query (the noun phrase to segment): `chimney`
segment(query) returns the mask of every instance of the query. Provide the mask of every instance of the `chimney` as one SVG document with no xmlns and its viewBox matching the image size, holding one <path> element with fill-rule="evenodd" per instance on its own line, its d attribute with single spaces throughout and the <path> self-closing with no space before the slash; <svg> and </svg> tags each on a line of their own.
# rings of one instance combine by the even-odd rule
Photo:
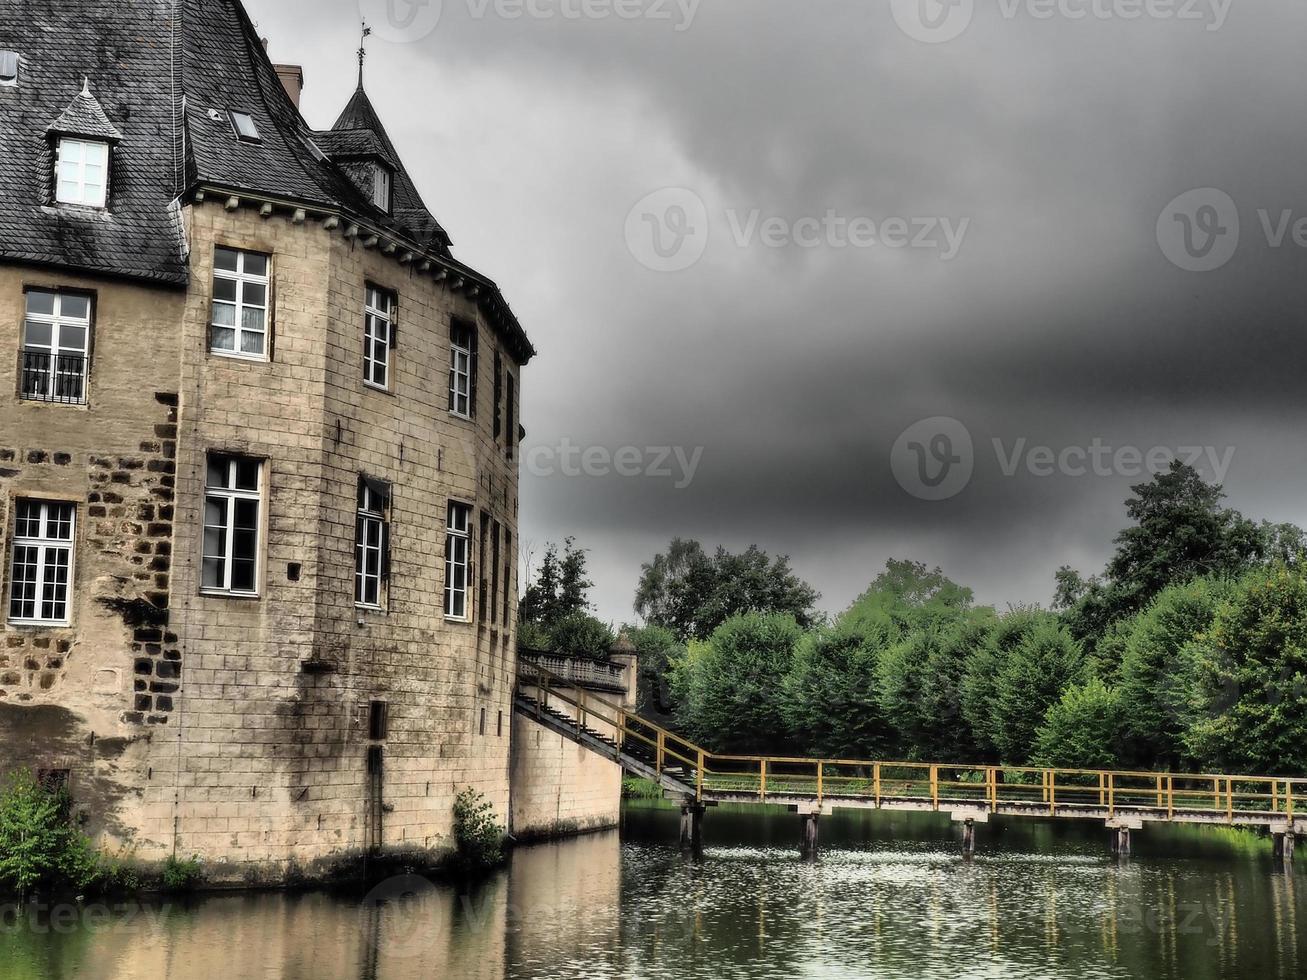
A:
<svg viewBox="0 0 1307 980">
<path fill-rule="evenodd" d="M 304 75 L 302 66 L 277 64 L 273 66 L 284 88 L 294 105 L 299 109 L 301 96 L 304 86 Z"/>
</svg>

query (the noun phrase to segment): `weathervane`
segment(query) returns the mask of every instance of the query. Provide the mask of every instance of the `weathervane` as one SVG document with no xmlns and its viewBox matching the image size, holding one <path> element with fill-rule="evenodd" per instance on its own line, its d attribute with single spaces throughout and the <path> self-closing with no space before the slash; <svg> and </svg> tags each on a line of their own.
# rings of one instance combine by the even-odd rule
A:
<svg viewBox="0 0 1307 980">
<path fill-rule="evenodd" d="M 372 30 L 364 20 L 362 24 L 361 42 L 358 50 L 359 68 L 359 86 L 362 87 L 363 83 L 363 78 L 364 66 L 367 54 L 366 47 L 366 39 L 372 34 Z"/>
</svg>

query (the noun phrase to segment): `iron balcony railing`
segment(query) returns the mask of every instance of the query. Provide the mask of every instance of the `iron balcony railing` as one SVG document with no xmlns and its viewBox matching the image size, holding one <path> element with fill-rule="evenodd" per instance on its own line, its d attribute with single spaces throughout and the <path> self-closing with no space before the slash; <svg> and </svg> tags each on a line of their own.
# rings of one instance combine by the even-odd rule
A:
<svg viewBox="0 0 1307 980">
<path fill-rule="evenodd" d="M 624 665 L 595 660 L 589 657 L 550 652 L 522 650 L 518 656 L 523 665 L 540 667 L 549 673 L 582 687 L 620 693 L 627 691 L 626 670 Z"/>
<path fill-rule="evenodd" d="M 19 376 L 19 392 L 23 400 L 79 405 L 86 404 L 88 360 L 85 356 L 72 354 L 53 354 L 47 351 L 24 350 L 20 353 Z"/>
</svg>

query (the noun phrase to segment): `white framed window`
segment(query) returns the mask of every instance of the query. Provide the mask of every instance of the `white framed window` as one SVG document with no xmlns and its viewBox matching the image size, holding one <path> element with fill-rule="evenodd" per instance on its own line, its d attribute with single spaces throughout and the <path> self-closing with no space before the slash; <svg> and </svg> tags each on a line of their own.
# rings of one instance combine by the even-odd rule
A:
<svg viewBox="0 0 1307 980">
<path fill-rule="evenodd" d="M 388 576 L 389 529 L 387 516 L 390 502 L 389 486 L 364 476 L 359 481 L 357 500 L 356 529 L 356 547 L 355 602 L 357 606 L 378 609 L 382 608 L 383 584 Z"/>
<path fill-rule="evenodd" d="M 64 137 L 58 141 L 56 172 L 56 203 L 101 208 L 106 206 L 107 198 L 109 151 L 109 143 Z"/>
<path fill-rule="evenodd" d="M 18 86 L 20 60 L 17 52 L 10 50 L 0 50 L 0 86 L 13 87 Z"/>
<path fill-rule="evenodd" d="M 215 354 L 258 360 L 268 360 L 268 347 L 269 256 L 262 254 L 217 246 L 214 255 L 213 288 L 209 349 Z"/>
<path fill-rule="evenodd" d="M 373 169 L 372 203 L 379 208 L 387 212 L 391 211 L 392 175 L 384 165 L 376 164 Z"/>
<path fill-rule="evenodd" d="M 91 298 L 87 295 L 30 289 L 26 294 L 26 306 L 21 363 L 20 391 L 21 399 L 66 404 L 86 404 L 91 326 Z"/>
<path fill-rule="evenodd" d="M 449 382 L 449 412 L 467 419 L 473 418 L 475 363 L 475 328 L 463 321 L 455 320 L 451 327 L 451 360 Z"/>
<path fill-rule="evenodd" d="M 369 285 L 366 290 L 364 345 L 364 379 L 366 384 L 383 389 L 389 389 L 390 363 L 390 354 L 395 342 L 394 324 L 395 298 L 393 292 Z"/>
<path fill-rule="evenodd" d="M 472 508 L 468 505 L 451 501 L 448 506 L 447 519 L 446 564 L 444 610 L 446 618 L 468 620 L 468 569 L 470 542 L 470 531 Z"/>
<path fill-rule="evenodd" d="M 256 123 L 250 114 L 234 110 L 229 110 L 230 119 L 233 129 L 240 140 L 246 142 L 262 142 Z"/>
<path fill-rule="evenodd" d="M 18 499 L 15 503 L 15 523 L 12 555 L 9 622 L 19 624 L 68 625 L 72 576 L 75 505 L 71 503 Z"/>
<path fill-rule="evenodd" d="M 203 539 L 202 590 L 211 593 L 253 596 L 258 594 L 258 583 L 263 467 L 262 460 L 222 454 L 210 454 L 207 461 Z"/>
</svg>

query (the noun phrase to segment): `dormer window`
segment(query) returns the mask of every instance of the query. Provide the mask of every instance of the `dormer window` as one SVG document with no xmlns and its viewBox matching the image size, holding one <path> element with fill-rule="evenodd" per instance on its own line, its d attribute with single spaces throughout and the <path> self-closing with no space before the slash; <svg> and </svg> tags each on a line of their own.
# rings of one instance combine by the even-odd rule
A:
<svg viewBox="0 0 1307 980">
<path fill-rule="evenodd" d="M 391 209 L 392 179 L 391 172 L 383 165 L 376 163 L 373 167 L 372 203 L 377 207 L 389 213 Z"/>
<path fill-rule="evenodd" d="M 230 110 L 229 114 L 234 131 L 240 140 L 244 142 L 261 142 L 261 138 L 254 120 L 251 115 L 247 113 Z"/>
<path fill-rule="evenodd" d="M 60 204 L 77 205 L 95 208 L 105 208 L 107 201 L 107 183 L 109 156 L 109 143 L 65 137 L 58 140 L 56 174 L 56 202 Z"/>
<path fill-rule="evenodd" d="M 8 50 L 0 50 L 0 86 L 16 87 L 18 83 L 19 61 L 17 52 Z"/>
</svg>

